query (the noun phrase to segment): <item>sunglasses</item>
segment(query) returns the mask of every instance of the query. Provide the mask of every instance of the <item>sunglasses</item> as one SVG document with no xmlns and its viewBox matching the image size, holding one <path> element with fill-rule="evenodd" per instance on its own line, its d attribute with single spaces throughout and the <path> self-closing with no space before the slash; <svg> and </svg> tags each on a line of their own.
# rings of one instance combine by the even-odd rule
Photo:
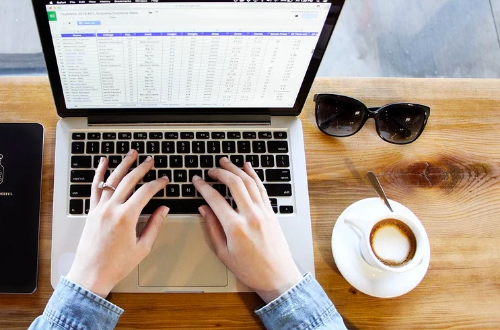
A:
<svg viewBox="0 0 500 330">
<path fill-rule="evenodd" d="M 376 107 L 368 108 L 365 104 L 358 100 L 350 97 L 333 94 L 318 94 L 314 96 L 316 120 L 318 128 L 325 134 L 336 137 L 345 137 L 353 135 L 358 132 L 369 118 L 374 118 L 378 135 L 385 141 L 396 144 L 407 144 L 416 140 L 422 133 L 426 125 L 430 112 L 430 108 L 424 105 L 409 103 L 399 103 L 389 104 L 382 107 Z"/>
</svg>

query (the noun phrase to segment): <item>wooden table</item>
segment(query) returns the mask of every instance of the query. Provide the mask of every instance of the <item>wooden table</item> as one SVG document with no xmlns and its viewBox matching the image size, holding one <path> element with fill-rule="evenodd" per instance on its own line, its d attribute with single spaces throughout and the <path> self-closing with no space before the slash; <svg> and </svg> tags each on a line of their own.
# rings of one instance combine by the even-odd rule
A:
<svg viewBox="0 0 500 330">
<path fill-rule="evenodd" d="M 393 329 L 438 328 L 469 329 L 500 328 L 500 80 L 398 79 L 377 79 L 343 78 L 317 80 L 301 117 L 305 135 L 317 278 L 335 304 L 350 329 Z M 422 221 L 429 235 L 432 250 L 430 268 L 418 287 L 402 297 L 390 299 L 377 299 L 358 292 L 347 283 L 338 271 L 333 260 L 330 244 L 332 229 L 339 214 L 354 201 L 375 196 L 364 175 L 369 169 L 376 173 L 389 196 L 410 208 Z M 0 122 L 40 122 L 46 130 L 42 193 L 39 282 L 38 289 L 34 295 L 0 295 L 0 329 L 26 329 L 34 318 L 41 313 L 53 290 L 49 282 L 55 133 L 55 126 L 58 121 L 47 78 L 0 78 Z M 111 301 L 126 310 L 118 325 L 119 329 L 261 329 L 262 325 L 252 311 L 261 303 L 255 294 L 112 294 Z M 342 139 L 331 138 L 320 133 L 314 125 L 312 95 L 318 92 L 333 92 L 355 97 L 373 106 L 402 101 L 422 103 L 431 107 L 431 116 L 423 135 L 413 144 L 402 146 L 389 144 L 378 138 L 372 120 L 355 136 Z"/>
</svg>

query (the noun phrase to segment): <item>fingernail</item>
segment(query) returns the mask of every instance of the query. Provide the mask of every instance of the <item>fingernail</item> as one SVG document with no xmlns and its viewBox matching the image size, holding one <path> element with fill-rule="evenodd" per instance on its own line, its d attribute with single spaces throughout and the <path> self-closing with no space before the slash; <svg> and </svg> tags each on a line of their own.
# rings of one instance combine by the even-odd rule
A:
<svg viewBox="0 0 500 330">
<path fill-rule="evenodd" d="M 252 166 L 250 162 L 249 162 L 247 162 L 248 169 L 249 167 L 251 170 Z"/>
<path fill-rule="evenodd" d="M 130 149 L 128 153 L 127 152 L 127 156 L 130 156 L 134 154 L 135 150 L 134 149 Z"/>
<path fill-rule="evenodd" d="M 150 157 L 149 155 L 145 160 L 145 162 L 150 162 L 152 159 L 151 155 Z"/>
<path fill-rule="evenodd" d="M 225 163 L 230 163 L 230 161 L 227 157 L 223 157 L 222 159 L 221 157 L 221 161 Z"/>
<path fill-rule="evenodd" d="M 197 181 L 201 179 L 202 178 L 196 175 L 194 175 L 192 179 L 192 181 Z"/>
<path fill-rule="evenodd" d="M 164 174 L 161 178 L 165 180 L 169 181 L 169 178 L 165 175 Z"/>
<path fill-rule="evenodd" d="M 206 213 L 203 207 L 199 207 L 198 209 L 199 211 L 203 218 L 204 216 L 205 218 Z"/>
<path fill-rule="evenodd" d="M 101 157 L 99 163 L 100 164 L 102 164 L 104 162 L 105 158 L 106 157 Z"/>
<path fill-rule="evenodd" d="M 163 219 L 164 218 L 166 218 L 170 210 L 168 207 L 165 207 L 162 212 Z"/>
</svg>

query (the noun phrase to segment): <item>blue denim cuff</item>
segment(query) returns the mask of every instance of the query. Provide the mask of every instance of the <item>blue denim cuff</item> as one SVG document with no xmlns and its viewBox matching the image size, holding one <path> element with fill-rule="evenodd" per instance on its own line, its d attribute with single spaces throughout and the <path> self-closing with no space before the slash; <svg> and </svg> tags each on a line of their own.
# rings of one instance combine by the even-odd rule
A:
<svg viewBox="0 0 500 330">
<path fill-rule="evenodd" d="M 99 296 L 62 277 L 57 286 L 44 311 L 43 316 L 51 323 L 63 329 L 74 330 L 72 329 L 85 330 L 101 330 L 114 329 L 123 311 L 124 310 Z"/>
<path fill-rule="evenodd" d="M 336 310 L 333 304 L 319 284 L 310 273 L 307 273 L 300 282 L 279 297 L 263 307 L 255 311 L 265 325 L 267 329 L 274 329 L 287 330 L 298 329 L 302 330 L 323 329 L 346 329 L 342 319 Z"/>
</svg>

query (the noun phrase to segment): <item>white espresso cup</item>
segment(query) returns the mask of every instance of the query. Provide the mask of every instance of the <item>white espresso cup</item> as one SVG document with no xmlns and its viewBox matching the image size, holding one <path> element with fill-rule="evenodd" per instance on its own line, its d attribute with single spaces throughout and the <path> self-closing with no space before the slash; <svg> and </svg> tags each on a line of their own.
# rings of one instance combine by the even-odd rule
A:
<svg viewBox="0 0 500 330">
<path fill-rule="evenodd" d="M 427 245 L 425 243 L 427 235 L 424 228 L 418 219 L 413 219 L 398 213 L 389 213 L 379 216 L 373 216 L 360 218 L 346 216 L 343 221 L 356 233 L 360 240 L 360 251 L 365 261 L 371 265 L 383 271 L 396 272 L 405 272 L 419 265 L 422 261 L 426 252 Z"/>
</svg>

